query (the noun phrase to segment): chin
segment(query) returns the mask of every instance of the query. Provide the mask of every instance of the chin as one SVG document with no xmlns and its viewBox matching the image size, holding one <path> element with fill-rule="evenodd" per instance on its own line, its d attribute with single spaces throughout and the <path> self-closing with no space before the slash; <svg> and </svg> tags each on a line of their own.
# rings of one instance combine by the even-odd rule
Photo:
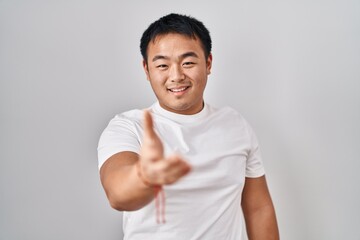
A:
<svg viewBox="0 0 360 240">
<path fill-rule="evenodd" d="M 170 108 L 174 111 L 181 112 L 185 112 L 190 110 L 190 108 L 186 106 L 175 106 Z"/>
<path fill-rule="evenodd" d="M 182 104 L 163 104 L 163 107 L 169 111 L 181 113 L 182 112 L 186 112 L 191 110 L 191 105 L 189 104 L 184 103 Z"/>
</svg>

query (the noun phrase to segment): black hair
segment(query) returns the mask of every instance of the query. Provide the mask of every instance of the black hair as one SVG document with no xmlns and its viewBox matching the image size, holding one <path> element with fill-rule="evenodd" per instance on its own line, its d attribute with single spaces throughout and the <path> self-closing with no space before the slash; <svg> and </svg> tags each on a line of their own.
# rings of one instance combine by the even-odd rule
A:
<svg viewBox="0 0 360 240">
<path fill-rule="evenodd" d="M 170 33 L 176 33 L 184 35 L 190 37 L 194 39 L 198 38 L 201 42 L 206 58 L 210 55 L 211 51 L 212 43 L 209 31 L 202 22 L 194 18 L 189 16 L 172 13 L 162 17 L 156 21 L 151 24 L 144 32 L 141 38 L 140 45 L 140 50 L 143 58 L 147 63 L 147 49 L 150 41 L 154 41 L 156 37 L 160 35 L 164 35 Z"/>
</svg>

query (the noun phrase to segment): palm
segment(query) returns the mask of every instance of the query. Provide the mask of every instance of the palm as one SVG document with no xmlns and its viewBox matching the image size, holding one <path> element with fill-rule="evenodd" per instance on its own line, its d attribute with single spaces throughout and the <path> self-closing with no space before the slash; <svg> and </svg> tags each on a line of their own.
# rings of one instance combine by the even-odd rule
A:
<svg viewBox="0 0 360 240">
<path fill-rule="evenodd" d="M 170 184 L 176 182 L 180 178 L 185 175 L 190 171 L 190 167 L 187 162 L 182 159 L 182 157 L 175 155 L 167 157 L 164 156 L 164 152 L 163 145 L 159 137 L 154 130 L 153 125 L 153 121 L 151 115 L 148 111 L 145 111 L 144 116 L 144 132 L 143 143 L 141 151 L 141 156 L 140 161 L 144 174 L 151 184 L 157 185 Z"/>
</svg>

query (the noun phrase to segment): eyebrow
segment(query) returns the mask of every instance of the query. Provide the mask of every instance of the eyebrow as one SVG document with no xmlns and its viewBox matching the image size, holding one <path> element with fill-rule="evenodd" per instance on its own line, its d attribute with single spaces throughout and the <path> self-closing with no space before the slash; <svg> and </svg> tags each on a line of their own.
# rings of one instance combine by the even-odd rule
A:
<svg viewBox="0 0 360 240">
<path fill-rule="evenodd" d="M 180 56 L 181 59 L 188 57 L 192 57 L 199 58 L 199 56 L 194 52 L 187 52 L 181 55 Z M 167 60 L 170 58 L 167 56 L 161 55 L 157 55 L 153 57 L 152 62 L 154 62 L 160 59 L 164 59 Z"/>
</svg>

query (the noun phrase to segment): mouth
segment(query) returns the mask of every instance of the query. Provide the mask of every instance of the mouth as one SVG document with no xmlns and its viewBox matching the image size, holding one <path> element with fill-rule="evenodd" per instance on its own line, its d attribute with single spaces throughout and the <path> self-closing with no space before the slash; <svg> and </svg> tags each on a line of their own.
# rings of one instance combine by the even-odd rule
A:
<svg viewBox="0 0 360 240">
<path fill-rule="evenodd" d="M 183 86 L 185 87 L 170 88 L 168 88 L 168 92 L 169 91 L 173 93 L 179 93 L 177 94 L 185 92 L 189 87 L 190 86 Z"/>
</svg>

